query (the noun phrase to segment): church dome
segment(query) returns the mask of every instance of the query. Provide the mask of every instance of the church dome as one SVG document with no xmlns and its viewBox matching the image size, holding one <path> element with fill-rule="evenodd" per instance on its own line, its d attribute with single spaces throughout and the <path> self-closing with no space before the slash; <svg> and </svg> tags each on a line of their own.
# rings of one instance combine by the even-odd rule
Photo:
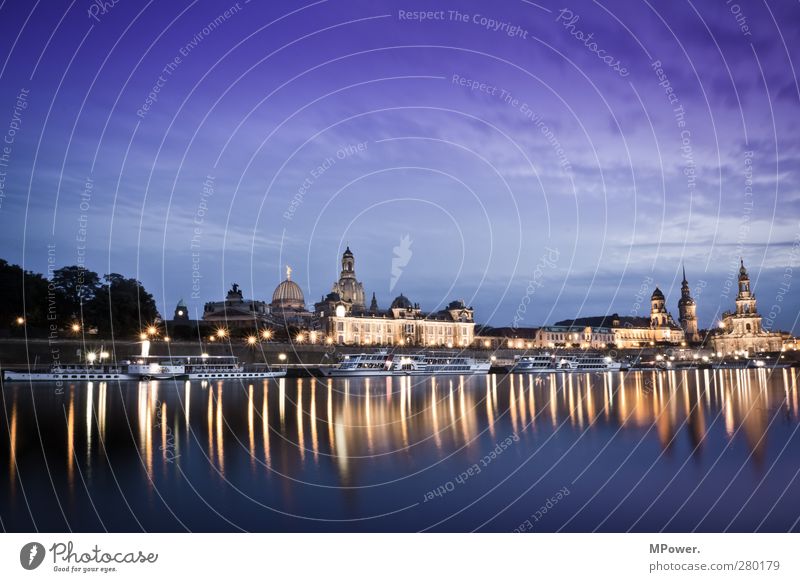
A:
<svg viewBox="0 0 800 582">
<path fill-rule="evenodd" d="M 273 293 L 271 307 L 279 309 L 284 308 L 301 310 L 305 308 L 305 304 L 303 292 L 298 284 L 291 280 L 291 270 L 287 268 L 287 278 L 278 285 Z"/>
<path fill-rule="evenodd" d="M 348 245 L 347 247 L 343 254 L 343 257 L 354 257 L 353 253 L 352 252 L 349 247 Z"/>
<path fill-rule="evenodd" d="M 651 297 L 651 300 L 663 300 L 666 298 L 665 297 L 662 291 L 657 287 L 656 287 Z"/>
<path fill-rule="evenodd" d="M 391 309 L 412 309 L 413 307 L 411 301 L 401 293 L 398 297 L 395 298 L 391 305 Z"/>
<path fill-rule="evenodd" d="M 275 290 L 272 297 L 272 302 L 298 301 L 304 304 L 304 296 L 300 287 L 293 281 L 289 280 L 285 280 L 279 284 Z"/>
</svg>

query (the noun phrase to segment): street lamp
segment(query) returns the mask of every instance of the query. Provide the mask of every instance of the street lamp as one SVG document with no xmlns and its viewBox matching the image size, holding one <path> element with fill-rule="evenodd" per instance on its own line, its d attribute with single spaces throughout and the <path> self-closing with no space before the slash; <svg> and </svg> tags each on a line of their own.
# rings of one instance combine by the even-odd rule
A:
<svg viewBox="0 0 800 582">
<path fill-rule="evenodd" d="M 266 340 L 270 340 L 272 337 L 272 331 L 268 329 L 264 329 L 261 333 L 262 337 Z"/>
<path fill-rule="evenodd" d="M 282 353 L 281 352 L 278 356 L 279 360 L 282 362 L 284 362 L 287 358 L 286 354 Z"/>
<path fill-rule="evenodd" d="M 254 346 L 257 342 L 258 341 L 256 336 L 252 335 L 251 335 L 246 338 L 246 343 L 250 346 Z"/>
<path fill-rule="evenodd" d="M 97 355 L 93 352 L 91 351 L 86 354 L 86 358 L 89 363 L 93 364 L 96 359 Z"/>
<path fill-rule="evenodd" d="M 16 321 L 16 324 L 21 326 L 22 325 L 25 323 L 25 318 L 21 316 L 18 316 L 15 321 Z"/>
<path fill-rule="evenodd" d="M 143 332 L 144 333 L 140 333 L 139 337 L 141 341 L 147 340 L 147 334 Z"/>
<path fill-rule="evenodd" d="M 221 339 L 226 337 L 228 331 L 224 328 L 217 328 L 216 333 L 217 337 Z"/>
<path fill-rule="evenodd" d="M 71 324 L 71 330 L 73 333 L 77 333 L 80 331 L 81 327 L 79 323 L 75 322 Z"/>
<path fill-rule="evenodd" d="M 147 335 L 152 336 L 156 335 L 158 331 L 157 327 L 154 325 L 149 325 L 146 331 Z"/>
</svg>

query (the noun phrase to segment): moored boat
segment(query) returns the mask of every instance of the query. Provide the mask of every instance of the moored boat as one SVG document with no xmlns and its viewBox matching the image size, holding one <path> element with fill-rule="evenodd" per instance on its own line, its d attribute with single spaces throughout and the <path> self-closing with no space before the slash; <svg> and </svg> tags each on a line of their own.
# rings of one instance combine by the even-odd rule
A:
<svg viewBox="0 0 800 582">
<path fill-rule="evenodd" d="M 484 361 L 478 360 L 472 357 L 449 353 L 441 353 L 433 352 L 429 353 L 403 354 L 391 353 L 386 350 L 379 350 L 374 352 L 346 355 L 342 361 L 336 366 L 321 370 L 325 376 L 334 377 L 433 375 L 471 375 L 488 373 L 491 364 L 488 360 Z"/>
<path fill-rule="evenodd" d="M 509 371 L 517 373 L 540 373 L 563 372 L 594 372 L 617 371 L 624 369 L 622 363 L 608 356 L 596 353 L 562 354 L 543 353 L 516 357 L 515 362 Z"/>
</svg>

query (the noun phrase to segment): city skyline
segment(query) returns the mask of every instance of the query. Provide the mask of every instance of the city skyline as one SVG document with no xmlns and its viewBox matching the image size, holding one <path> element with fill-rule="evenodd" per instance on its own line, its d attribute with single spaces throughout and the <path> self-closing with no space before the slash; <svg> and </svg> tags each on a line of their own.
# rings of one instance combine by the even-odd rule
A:
<svg viewBox="0 0 800 582">
<path fill-rule="evenodd" d="M 797 13 L 781 5 L 747 14 L 747 31 L 735 15 L 698 6 L 694 21 L 672 6 L 575 3 L 570 7 L 508 3 L 491 9 L 476 1 L 419 20 L 423 4 L 353 2 L 334 12 L 321 6 L 267 7 L 233 2 L 228 6 L 171 6 L 147 11 L 147 26 L 136 19 L 139 9 L 120 3 L 99 14 L 70 11 L 60 25 L 58 11 L 27 20 L 20 5 L 3 7 L 6 49 L 13 55 L 1 68 L 0 110 L 10 151 L 4 150 L 0 234 L 9 261 L 44 273 L 52 243 L 60 265 L 78 264 L 99 272 L 124 272 L 141 280 L 166 314 L 182 295 L 193 309 L 222 297 L 233 280 L 255 295 L 267 295 L 289 262 L 310 300 L 326 292 L 346 244 L 359 249 L 363 284 L 389 302 L 399 289 L 432 310 L 457 296 L 474 306 L 484 324 L 510 324 L 531 280 L 541 284 L 522 325 L 538 325 L 571 317 L 631 312 L 645 280 L 663 289 L 674 312 L 685 262 L 693 289 L 702 282 L 697 318 L 707 327 L 732 303 L 739 257 L 745 256 L 763 310 L 779 305 L 773 327 L 797 333 L 798 294 L 780 295 L 800 254 L 798 105 L 800 89 L 784 68 L 798 61 Z M 558 263 L 536 269 L 547 248 L 558 251 Z M 395 248 L 412 240 L 398 277 Z M 194 270 L 201 274 L 199 296 L 192 306 L 191 289 Z M 597 49 L 615 57 L 611 66 L 597 56 Z"/>
</svg>

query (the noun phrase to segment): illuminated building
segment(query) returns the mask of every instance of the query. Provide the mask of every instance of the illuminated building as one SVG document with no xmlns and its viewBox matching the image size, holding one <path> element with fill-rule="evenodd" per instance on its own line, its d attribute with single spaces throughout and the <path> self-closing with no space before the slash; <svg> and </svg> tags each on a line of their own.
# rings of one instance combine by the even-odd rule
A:
<svg viewBox="0 0 800 582">
<path fill-rule="evenodd" d="M 234 283 L 228 292 L 225 300 L 221 302 L 209 302 L 205 304 L 202 319 L 203 323 L 214 324 L 230 328 L 247 328 L 251 329 L 265 320 L 269 312 L 268 305 L 263 301 L 244 299 L 243 293 L 238 284 Z M 176 310 L 176 316 L 181 307 L 180 302 Z"/>
<path fill-rule="evenodd" d="M 752 291 L 749 276 L 741 259 L 740 264 L 738 283 L 738 293 L 736 299 L 736 312 L 724 312 L 721 324 L 712 337 L 713 350 L 727 354 L 735 353 L 741 351 L 749 352 L 780 351 L 784 342 L 789 336 L 778 332 L 767 332 L 762 327 L 762 319 L 757 310 L 756 299 L 755 295 Z"/>
</svg>

